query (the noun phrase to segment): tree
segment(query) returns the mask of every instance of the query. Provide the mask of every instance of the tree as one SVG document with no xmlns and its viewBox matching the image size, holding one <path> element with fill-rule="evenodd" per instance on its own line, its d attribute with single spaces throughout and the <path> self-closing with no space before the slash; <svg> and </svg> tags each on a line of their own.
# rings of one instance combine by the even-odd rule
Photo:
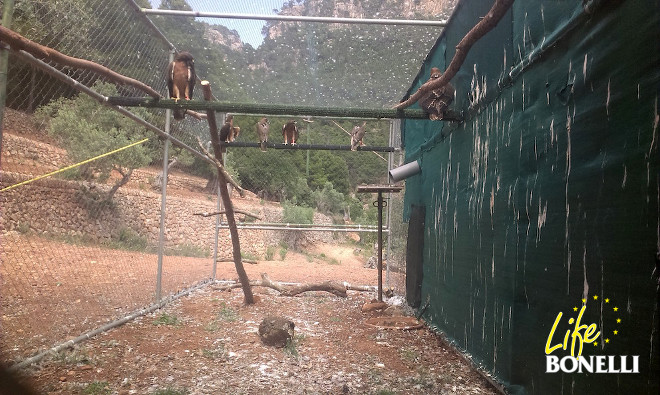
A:
<svg viewBox="0 0 660 395">
<path fill-rule="evenodd" d="M 47 123 L 48 132 L 55 137 L 66 150 L 71 160 L 75 162 L 80 162 L 128 145 L 151 135 L 144 127 L 110 109 L 100 105 L 94 99 L 82 94 L 71 99 L 61 98 L 37 109 L 37 116 Z M 113 186 L 105 198 L 110 202 L 117 190 L 128 182 L 134 169 L 145 166 L 157 157 L 157 152 L 146 145 L 140 144 L 105 157 L 97 159 L 80 167 L 79 174 L 89 177 L 98 172 L 100 181 L 107 180 L 113 170 L 122 176 Z M 110 96 L 118 94 L 113 84 L 99 83 L 93 87 L 97 92 Z M 147 120 L 151 115 L 143 109 L 136 109 L 136 113 Z"/>
</svg>

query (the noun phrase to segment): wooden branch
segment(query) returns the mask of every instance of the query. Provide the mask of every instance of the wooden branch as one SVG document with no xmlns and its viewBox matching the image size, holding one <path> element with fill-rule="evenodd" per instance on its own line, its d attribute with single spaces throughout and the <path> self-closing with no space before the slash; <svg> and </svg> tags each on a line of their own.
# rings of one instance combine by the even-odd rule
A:
<svg viewBox="0 0 660 395">
<path fill-rule="evenodd" d="M 286 287 L 276 283 L 269 279 L 268 275 L 266 273 L 262 273 L 262 285 L 278 290 L 282 296 L 294 296 L 304 292 L 313 291 L 321 291 L 328 292 L 341 297 L 347 297 L 347 290 L 343 285 L 335 282 L 327 281 L 315 284 L 303 284 L 292 287 Z"/>
<path fill-rule="evenodd" d="M 13 51 L 23 50 L 31 54 L 37 58 L 55 62 L 59 64 L 79 69 L 89 70 L 95 72 L 120 85 L 130 85 L 140 90 L 157 99 L 161 97 L 159 93 L 147 85 L 137 80 L 122 75 L 113 71 L 106 67 L 85 59 L 76 58 L 65 55 L 60 52 L 32 41 L 5 27 L 0 26 L 0 40 L 8 44 Z"/>
<path fill-rule="evenodd" d="M 345 282 L 340 284 L 327 281 L 322 283 L 314 284 L 298 284 L 293 287 L 287 287 L 270 279 L 266 273 L 262 273 L 262 281 L 253 281 L 249 283 L 252 287 L 256 286 L 270 288 L 280 292 L 281 296 L 293 296 L 303 292 L 312 291 L 326 291 L 342 297 L 346 297 L 346 290 L 350 290 L 362 292 L 375 292 L 377 288 L 373 286 L 357 285 L 351 285 Z M 213 289 L 220 290 L 227 290 L 241 287 L 240 283 L 218 286 L 214 286 Z"/>
<path fill-rule="evenodd" d="M 228 190 L 227 183 L 231 179 L 224 169 L 218 129 L 214 110 L 207 110 L 207 119 L 209 126 L 209 131 L 215 154 L 213 158 L 216 164 L 218 171 L 219 188 L 221 197 L 226 213 L 225 213 L 230 232 L 232 247 L 232 253 L 235 266 L 243 291 L 245 304 L 249 305 L 255 303 L 249 279 L 242 262 L 240 240 L 234 214 L 233 204 Z M 201 84 L 205 100 L 210 101 L 212 97 L 210 85 L 208 81 L 202 81 Z M 201 148 L 206 151 L 201 143 L 201 139 L 198 139 Z M 238 190 L 242 192 L 242 188 L 236 184 Z"/>
<path fill-rule="evenodd" d="M 205 148 L 199 136 L 196 135 L 199 146 L 202 151 L 208 158 L 214 162 L 219 172 L 221 172 L 226 180 L 237 189 L 241 197 L 245 197 L 245 191 L 226 171 L 224 167 L 220 161 Z M 215 152 L 215 145 L 214 150 Z"/>
<path fill-rule="evenodd" d="M 207 119 L 207 114 L 205 114 L 190 110 L 186 109 L 185 112 L 185 114 L 187 114 L 198 120 L 202 120 Z"/>
<path fill-rule="evenodd" d="M 192 214 L 194 215 L 199 215 L 203 217 L 207 217 L 226 214 L 226 211 L 222 210 L 224 211 L 213 212 L 209 213 L 207 212 L 197 213 Z M 235 209 L 234 212 L 237 213 L 243 214 L 250 217 L 260 220 L 263 220 L 263 218 L 257 215 L 241 210 Z"/>
<path fill-rule="evenodd" d="M 416 103 L 425 93 L 443 86 L 447 84 L 457 73 L 465 60 L 470 49 L 477 41 L 495 27 L 513 4 L 514 0 L 496 0 L 488 14 L 473 27 L 464 37 L 456 47 L 456 51 L 449 65 L 440 78 L 425 83 L 411 96 L 406 100 L 393 107 L 395 109 L 404 109 Z"/>
</svg>

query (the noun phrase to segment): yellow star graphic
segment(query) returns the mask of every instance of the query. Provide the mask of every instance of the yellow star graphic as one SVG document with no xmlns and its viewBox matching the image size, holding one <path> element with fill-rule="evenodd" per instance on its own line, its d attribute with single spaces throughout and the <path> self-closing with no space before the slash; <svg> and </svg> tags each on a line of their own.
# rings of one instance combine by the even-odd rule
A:
<svg viewBox="0 0 660 395">
<path fill-rule="evenodd" d="M 609 343 L 609 338 L 605 339 L 605 342 L 608 343 Z"/>
<path fill-rule="evenodd" d="M 609 300 L 611 299 L 607 298 L 605 299 L 605 303 L 609 303 Z"/>
<path fill-rule="evenodd" d="M 593 342 L 594 346 L 598 346 L 598 342 L 594 342 L 594 344 Z"/>
<path fill-rule="evenodd" d="M 595 300 L 599 299 L 598 298 L 598 295 L 594 295 L 593 298 Z"/>
<path fill-rule="evenodd" d="M 615 330 L 613 331 L 614 335 L 618 335 L 618 330 Z"/>
<path fill-rule="evenodd" d="M 619 318 L 617 318 L 616 322 L 619 323 L 621 322 L 621 319 Z"/>
<path fill-rule="evenodd" d="M 576 311 L 579 309 L 576 307 L 574 307 L 573 310 Z"/>
<path fill-rule="evenodd" d="M 618 307 L 614 307 L 613 309 L 615 312 L 618 311 Z"/>
<path fill-rule="evenodd" d="M 582 300 L 583 303 L 586 303 L 586 299 L 584 297 Z"/>
</svg>

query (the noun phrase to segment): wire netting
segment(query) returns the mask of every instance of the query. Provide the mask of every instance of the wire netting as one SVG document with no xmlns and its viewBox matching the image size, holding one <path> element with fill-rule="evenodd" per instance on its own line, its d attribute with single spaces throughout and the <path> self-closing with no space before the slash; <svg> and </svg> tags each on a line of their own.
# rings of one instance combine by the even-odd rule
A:
<svg viewBox="0 0 660 395">
<path fill-rule="evenodd" d="M 232 259 L 229 231 L 221 226 L 216 232 L 216 218 L 197 215 L 220 210 L 214 167 L 198 155 L 204 149 L 210 150 L 208 124 L 189 115 L 171 125 L 170 134 L 198 152 L 171 146 L 165 161 L 165 141 L 138 124 L 122 116 L 10 51 L 3 125 L 0 191 L 2 337 L 0 350 L 10 363 L 119 319 L 212 277 L 234 278 L 233 267 L 218 267 L 215 262 Z M 148 85 L 167 98 L 165 71 L 173 50 L 195 50 L 198 77 L 210 80 L 216 100 L 380 108 L 399 99 L 427 49 L 413 46 L 396 55 L 405 59 L 394 69 L 384 69 L 374 84 L 382 89 L 361 89 L 370 76 L 366 62 L 354 60 L 376 37 L 386 41 L 396 34 L 394 27 L 352 27 L 340 35 L 336 28 L 322 29 L 313 24 L 266 24 L 266 29 L 288 29 L 289 36 L 304 43 L 305 50 L 286 57 L 292 43 L 275 38 L 267 43 L 282 54 L 281 70 L 291 60 L 297 68 L 296 80 L 282 81 L 280 73 L 260 66 L 248 73 L 249 66 L 226 50 L 221 57 L 203 46 L 220 46 L 208 36 L 227 28 L 206 21 L 157 16 L 149 18 L 139 12 L 132 1 L 15 0 L 11 29 L 27 38 L 69 56 L 90 60 Z M 374 197 L 354 195 L 357 184 L 386 183 L 388 169 L 401 163 L 402 153 L 268 149 L 265 153 L 253 148 L 228 148 L 225 160 L 228 171 L 248 192 L 249 210 L 259 215 L 262 223 L 297 223 L 339 228 L 358 224 L 376 226 Z M 299 124 L 299 144 L 350 145 L 350 131 L 363 120 L 316 117 L 270 116 L 270 142 L 282 144 L 282 125 L 294 119 Z M 247 256 L 266 256 L 273 246 L 342 241 L 345 233 L 260 230 L 241 230 L 242 247 Z M 50 67 L 105 96 L 145 96 L 133 87 L 112 85 L 100 74 L 47 62 Z M 385 283 L 401 290 L 405 224 L 384 219 L 395 235 L 388 243 L 392 252 L 384 252 L 392 267 Z M 400 131 L 388 120 L 366 120 L 365 145 L 400 147 Z M 234 114 L 234 124 L 242 129 L 236 142 L 258 142 L 255 125 L 262 115 Z M 166 127 L 165 110 L 134 108 L 130 111 L 163 131 Z M 392 196 L 387 214 L 400 218 L 402 196 Z M 345 48 L 345 57 L 324 60 L 326 47 Z M 422 34 L 430 44 L 438 28 L 417 28 L 407 34 Z M 372 247 L 377 237 L 374 232 L 360 234 L 360 245 Z M 192 42 L 189 37 L 201 28 L 207 29 L 205 44 Z M 166 200 L 161 194 L 164 165 L 169 169 Z M 370 54 L 378 64 L 388 49 Z M 275 168 L 285 169 L 286 178 L 270 172 Z M 239 215 L 240 223 L 249 226 L 251 217 Z M 192 99 L 203 99 L 198 84 Z M 165 203 L 164 228 L 161 224 L 161 205 Z M 242 50 L 258 56 L 248 44 Z M 221 125 L 226 114 L 217 114 Z"/>
</svg>

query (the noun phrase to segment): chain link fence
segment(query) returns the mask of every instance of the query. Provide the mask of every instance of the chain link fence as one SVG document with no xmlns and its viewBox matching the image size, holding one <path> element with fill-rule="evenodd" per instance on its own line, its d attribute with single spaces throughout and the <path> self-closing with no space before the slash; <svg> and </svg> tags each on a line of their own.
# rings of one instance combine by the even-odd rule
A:
<svg viewBox="0 0 660 395">
<path fill-rule="evenodd" d="M 3 124 L 0 189 L 0 306 L 2 313 L 0 345 L 1 358 L 11 364 L 29 360 L 35 352 L 125 319 L 145 308 L 155 308 L 163 301 L 215 278 L 234 279 L 233 266 L 220 266 L 215 262 L 232 259 L 229 232 L 214 216 L 199 215 L 220 210 L 213 165 L 202 159 L 200 144 L 208 149 L 209 125 L 190 116 L 171 124 L 169 134 L 198 152 L 170 146 L 168 155 L 162 138 L 63 82 L 59 78 L 10 52 L 6 102 Z M 90 60 L 147 84 L 166 97 L 165 71 L 174 47 L 130 1 L 64 0 L 16 0 L 11 28 L 29 39 L 71 56 Z M 323 190 L 335 169 L 321 166 L 330 159 L 323 151 L 270 150 L 266 154 L 252 148 L 230 148 L 225 158 L 229 172 L 251 190 L 241 207 L 260 216 L 260 222 L 281 225 L 292 221 L 276 200 L 295 206 L 308 198 L 310 205 L 332 206 L 333 188 Z M 360 120 L 298 119 L 301 143 L 348 144 L 350 129 Z M 312 226 L 335 228 L 359 223 L 375 226 L 376 220 L 369 196 L 338 209 L 313 213 Z M 316 196 L 311 189 L 294 194 L 289 183 L 274 189 L 266 168 L 274 161 L 294 158 L 305 165 L 302 174 L 319 174 Z M 243 225 L 241 244 L 246 256 L 267 256 L 270 247 L 290 241 L 291 231 L 250 229 L 250 216 L 238 215 Z M 50 67 L 105 96 L 144 96 L 133 88 L 109 84 L 99 74 L 48 63 Z M 399 154 L 340 152 L 349 166 L 371 166 L 384 182 L 388 169 L 400 159 Z M 366 144 L 400 146 L 400 132 L 388 135 L 390 121 L 370 121 Z M 402 291 L 401 243 L 391 242 L 392 254 L 384 254 L 394 262 L 386 283 Z M 242 128 L 237 142 L 258 142 L 255 125 L 260 116 L 237 115 L 234 123 Z M 349 240 L 345 232 L 303 232 L 302 245 Z M 132 108 L 131 112 L 161 130 L 166 129 L 165 110 Z M 293 118 L 271 117 L 271 138 L 278 139 L 282 125 Z M 364 245 L 374 245 L 374 232 L 357 234 Z M 263 164 L 259 173 L 246 171 L 248 160 Z M 401 194 L 390 201 L 397 217 L 403 198 Z M 163 169 L 168 169 L 166 199 L 162 194 Z M 201 99 L 201 89 L 195 89 L 194 99 Z M 351 178 L 351 184 L 365 183 L 363 179 Z M 161 224 L 161 207 L 165 202 L 165 215 Z M 393 225 L 399 236 L 402 227 Z"/>
</svg>

